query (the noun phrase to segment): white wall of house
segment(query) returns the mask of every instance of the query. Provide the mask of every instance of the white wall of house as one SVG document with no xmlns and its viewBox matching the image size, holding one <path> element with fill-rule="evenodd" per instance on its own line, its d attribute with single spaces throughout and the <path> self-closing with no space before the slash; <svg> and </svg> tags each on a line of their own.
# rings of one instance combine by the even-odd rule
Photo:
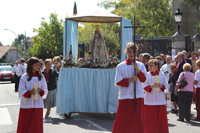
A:
<svg viewBox="0 0 200 133">
<path fill-rule="evenodd" d="M 6 55 L 6 62 L 9 63 L 15 63 L 16 60 L 20 60 L 21 58 L 25 58 L 25 56 L 16 49 L 11 49 L 13 50 L 8 50 L 7 54 Z"/>
</svg>

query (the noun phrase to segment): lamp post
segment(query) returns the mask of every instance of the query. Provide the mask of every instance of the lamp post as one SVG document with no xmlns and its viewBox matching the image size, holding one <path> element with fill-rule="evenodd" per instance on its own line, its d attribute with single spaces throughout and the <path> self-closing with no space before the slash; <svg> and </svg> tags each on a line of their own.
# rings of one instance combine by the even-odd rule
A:
<svg viewBox="0 0 200 133">
<path fill-rule="evenodd" d="M 177 24 L 177 29 L 179 34 L 182 35 L 181 30 L 180 32 L 180 27 L 182 20 L 182 11 L 181 13 L 180 9 L 177 9 L 175 13 L 175 20 Z"/>
<path fill-rule="evenodd" d="M 17 39 L 17 34 L 13 31 L 9 29 L 4 28 L 3 30 L 9 31 L 13 33 Z M 16 56 L 18 60 L 18 53 L 16 51 Z M 18 50 L 17 44 L 16 47 Z"/>
<path fill-rule="evenodd" d="M 172 59 L 174 59 L 176 54 L 179 52 L 181 52 L 181 51 L 186 49 L 187 47 L 186 38 L 187 36 L 182 33 L 180 27 L 182 20 L 182 13 L 180 9 L 177 9 L 175 13 L 175 21 L 177 25 L 177 31 L 172 37 Z"/>
<path fill-rule="evenodd" d="M 16 37 L 17 39 L 17 34 L 13 31 L 9 29 L 4 28 L 3 30 L 9 31 L 13 33 Z"/>
</svg>

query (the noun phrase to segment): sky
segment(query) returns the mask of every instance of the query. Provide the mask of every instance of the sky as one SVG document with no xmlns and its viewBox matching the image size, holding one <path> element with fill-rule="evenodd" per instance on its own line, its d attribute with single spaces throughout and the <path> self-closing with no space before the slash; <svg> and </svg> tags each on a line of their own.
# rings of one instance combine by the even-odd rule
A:
<svg viewBox="0 0 200 133">
<path fill-rule="evenodd" d="M 43 17 L 47 19 L 47 21 L 51 13 L 55 13 L 58 15 L 59 19 L 63 19 L 68 16 L 72 16 L 74 3 L 76 1 L 78 14 L 90 14 L 88 13 L 93 12 L 98 8 L 97 4 L 101 2 L 106 1 L 104 0 L 0 0 L 0 42 L 2 42 L 4 46 L 5 45 L 10 45 L 16 37 L 16 35 L 21 34 L 25 34 L 30 37 L 36 35 L 36 33 L 33 33 L 33 28 L 38 28 L 40 25 L 42 16 Z M 102 8 L 102 10 L 106 10 L 104 9 Z M 4 30 L 7 29 L 9 30 Z"/>
</svg>

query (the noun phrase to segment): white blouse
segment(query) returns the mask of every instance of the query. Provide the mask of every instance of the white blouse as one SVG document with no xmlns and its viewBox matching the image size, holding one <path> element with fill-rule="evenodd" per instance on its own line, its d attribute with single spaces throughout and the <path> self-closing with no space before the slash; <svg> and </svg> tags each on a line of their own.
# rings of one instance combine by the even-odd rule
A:
<svg viewBox="0 0 200 133">
<path fill-rule="evenodd" d="M 197 82 L 198 80 L 198 84 L 194 86 L 197 88 L 200 88 L 200 69 L 198 69 L 195 74 L 195 78 L 194 78 Z"/>
<path fill-rule="evenodd" d="M 117 85 L 117 83 L 126 78 L 132 78 L 134 75 L 134 66 L 132 65 L 127 65 L 125 61 L 123 61 L 123 62 L 117 65 L 116 70 L 115 81 L 115 85 Z M 119 99 L 134 99 L 134 82 L 130 82 L 128 87 L 124 87 L 118 86 L 120 87 L 119 90 Z M 136 98 L 144 98 L 144 93 L 142 84 L 139 79 L 139 77 L 136 82 Z M 143 63 L 136 61 L 136 62 L 138 65 L 139 70 L 143 72 L 146 78 L 146 69 Z"/>
<path fill-rule="evenodd" d="M 144 98 L 144 104 L 147 105 L 165 105 L 166 103 L 165 94 L 166 93 L 161 90 L 161 89 L 158 91 L 157 92 L 155 88 L 152 88 L 151 92 L 149 92 L 145 91 Z M 153 84 L 154 82 L 155 84 L 155 76 L 151 76 L 153 75 L 149 72 L 147 74 L 147 79 L 145 83 L 144 84 L 144 88 Z M 167 89 L 168 83 L 165 75 L 163 74 L 165 73 L 159 72 L 159 80 L 160 84 L 165 86 L 166 90 L 165 88 L 165 92 Z"/>
<path fill-rule="evenodd" d="M 47 84 L 45 78 L 42 76 L 41 80 L 39 82 L 38 77 L 31 77 L 33 78 L 29 81 L 27 81 L 28 77 L 28 74 L 25 73 L 21 78 L 20 80 L 19 87 L 19 96 L 21 101 L 20 102 L 20 107 L 23 108 L 42 108 L 44 107 L 43 100 L 44 99 L 46 98 L 48 93 Z M 38 88 L 42 89 L 44 92 L 44 94 L 41 98 L 40 94 L 38 100 L 33 100 L 33 96 L 32 94 L 30 98 L 27 98 L 23 96 L 26 92 L 30 90 L 31 91 L 33 87 L 34 82 L 35 83 L 38 84 Z"/>
</svg>

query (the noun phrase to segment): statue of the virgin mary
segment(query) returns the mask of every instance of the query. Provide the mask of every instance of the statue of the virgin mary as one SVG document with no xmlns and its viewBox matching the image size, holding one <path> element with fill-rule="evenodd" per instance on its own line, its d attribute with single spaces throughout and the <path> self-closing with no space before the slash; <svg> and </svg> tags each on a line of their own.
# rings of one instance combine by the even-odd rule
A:
<svg viewBox="0 0 200 133">
<path fill-rule="evenodd" d="M 107 50 L 104 38 L 102 36 L 99 30 L 99 26 L 96 26 L 96 29 L 95 34 L 93 40 L 91 44 L 90 51 L 92 55 L 93 60 L 97 62 L 105 62 L 109 59 Z"/>
</svg>

